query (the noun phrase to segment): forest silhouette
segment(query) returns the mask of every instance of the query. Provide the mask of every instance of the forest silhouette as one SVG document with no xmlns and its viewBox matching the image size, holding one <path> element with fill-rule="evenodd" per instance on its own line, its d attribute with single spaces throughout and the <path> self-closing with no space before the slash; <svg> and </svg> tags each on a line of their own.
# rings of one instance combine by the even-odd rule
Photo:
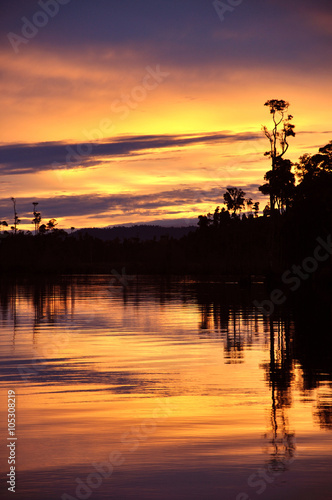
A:
<svg viewBox="0 0 332 500">
<path fill-rule="evenodd" d="M 199 215 L 196 229 L 180 237 L 174 237 L 171 229 L 164 228 L 164 235 L 143 240 L 138 237 L 116 238 L 111 241 L 105 241 L 82 230 L 68 232 L 58 228 L 56 218 L 43 222 L 41 213 L 38 209 L 38 202 L 33 202 L 32 221 L 34 229 L 31 233 L 20 230 L 20 221 L 15 198 L 11 199 L 13 203 L 13 224 L 10 230 L 8 221 L 1 220 L 2 232 L 0 240 L 0 267 L 2 275 L 11 275 L 19 273 L 108 273 L 125 268 L 128 274 L 196 274 L 235 275 L 244 280 L 250 280 L 252 275 L 260 275 L 270 280 L 275 280 L 291 266 L 312 255 L 317 245 L 317 238 L 326 239 L 331 236 L 332 141 L 312 155 L 304 153 L 295 164 L 285 157 L 290 146 L 289 142 L 295 135 L 292 115 L 288 114 L 289 102 L 275 99 L 266 102 L 272 121 L 272 128 L 262 127 L 270 148 L 264 155 L 270 159 L 271 169 L 266 172 L 260 192 L 269 197 L 269 202 L 261 211 L 258 202 L 246 197 L 246 193 L 240 188 L 229 186 L 219 202 L 226 207 L 217 206 L 213 213 Z M 330 279 L 331 270 L 330 258 L 311 273 L 309 281 Z"/>
</svg>

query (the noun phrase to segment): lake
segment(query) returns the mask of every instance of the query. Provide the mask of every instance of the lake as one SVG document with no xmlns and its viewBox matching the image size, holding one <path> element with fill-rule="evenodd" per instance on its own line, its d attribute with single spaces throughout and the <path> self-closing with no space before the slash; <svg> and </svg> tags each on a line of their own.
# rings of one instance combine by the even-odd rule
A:
<svg viewBox="0 0 332 500">
<path fill-rule="evenodd" d="M 241 286 L 230 278 L 226 280 L 183 277 L 133 277 L 119 275 L 67 276 L 30 282 L 2 283 L 0 288 L 1 402 L 0 423 L 1 437 L 1 498 L 12 498 L 7 486 L 9 443 L 14 443 L 16 500 L 103 499 L 182 500 L 186 499 L 265 500 L 289 499 L 316 500 L 332 498 L 332 363 L 331 298 L 328 294 L 316 301 L 311 297 L 292 297 L 269 317 L 253 304 L 266 298 L 263 284 L 257 279 L 250 286 Z M 8 436 L 7 409 L 8 390 L 15 396 L 15 441 Z"/>
</svg>

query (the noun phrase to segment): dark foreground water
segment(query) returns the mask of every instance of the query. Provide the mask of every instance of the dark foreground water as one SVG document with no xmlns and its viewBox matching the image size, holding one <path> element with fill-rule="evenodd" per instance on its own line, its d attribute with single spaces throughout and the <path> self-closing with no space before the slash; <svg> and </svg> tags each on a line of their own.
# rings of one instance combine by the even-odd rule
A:
<svg viewBox="0 0 332 500">
<path fill-rule="evenodd" d="M 259 283 L 246 290 L 234 283 L 211 283 L 190 279 L 134 278 L 102 276 L 71 277 L 35 284 L 1 285 L 0 296 L 1 308 L 0 449 L 1 497 L 27 500 L 80 499 L 174 499 L 277 500 L 282 499 L 321 500 L 332 499 L 332 425 L 331 301 L 327 294 L 315 304 L 310 298 L 286 307 L 269 318 L 252 305 L 254 300 L 263 300 L 265 291 Z M 7 424 L 7 391 L 15 391 L 15 436 L 9 437 Z M 8 485 L 10 442 L 15 455 L 16 495 L 7 490 Z"/>
</svg>

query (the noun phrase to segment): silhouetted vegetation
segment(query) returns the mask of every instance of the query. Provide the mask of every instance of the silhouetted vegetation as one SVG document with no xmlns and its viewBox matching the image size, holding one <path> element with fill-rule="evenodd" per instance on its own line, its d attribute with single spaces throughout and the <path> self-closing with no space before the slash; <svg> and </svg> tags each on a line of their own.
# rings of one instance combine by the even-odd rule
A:
<svg viewBox="0 0 332 500">
<path fill-rule="evenodd" d="M 331 234 L 332 211 L 331 206 L 332 178 L 332 140 L 313 155 L 303 154 L 295 164 L 284 157 L 289 148 L 288 139 L 295 135 L 292 115 L 288 114 L 289 102 L 274 99 L 266 102 L 272 116 L 273 126 L 271 132 L 265 126 L 262 130 L 269 141 L 270 149 L 264 154 L 271 159 L 272 167 L 265 175 L 265 183 L 259 188 L 262 193 L 269 196 L 270 202 L 260 214 L 258 201 L 248 198 L 243 190 L 233 186 L 228 187 L 225 193 L 220 192 L 220 200 L 226 207 L 217 206 L 213 212 L 199 216 L 197 229 L 155 228 L 134 229 L 124 228 L 118 231 L 118 236 L 106 237 L 106 230 L 92 229 L 67 232 L 58 228 L 56 218 L 43 223 L 41 213 L 37 208 L 38 202 L 32 202 L 34 234 L 17 229 L 20 222 L 16 207 L 16 199 L 12 198 L 14 213 L 14 224 L 11 232 L 6 229 L 8 225 L 6 221 L 1 221 L 2 233 L 0 248 L 0 272 L 66 273 L 107 272 L 125 267 L 128 273 L 211 274 L 237 275 L 250 281 L 250 275 L 262 275 L 274 280 L 292 265 L 313 254 L 317 237 L 326 238 Z M 330 274 L 330 258 L 328 262 L 320 263 L 318 272 L 319 276 Z M 317 277 L 316 269 L 310 279 Z"/>
<path fill-rule="evenodd" d="M 289 200 L 292 196 L 295 180 L 294 174 L 291 173 L 292 162 L 283 158 L 289 147 L 288 138 L 295 135 L 294 128 L 296 127 L 290 122 L 293 118 L 291 114 L 286 115 L 289 105 L 287 101 L 274 99 L 266 101 L 265 106 L 269 107 L 273 122 L 273 128 L 270 132 L 267 127 L 263 126 L 264 133 L 270 144 L 270 150 L 265 153 L 266 156 L 271 158 L 272 166 L 272 170 L 268 171 L 265 176 L 267 183 L 260 187 L 262 193 L 270 196 L 270 208 L 272 217 L 277 209 L 279 214 L 284 211 L 288 206 Z"/>
</svg>

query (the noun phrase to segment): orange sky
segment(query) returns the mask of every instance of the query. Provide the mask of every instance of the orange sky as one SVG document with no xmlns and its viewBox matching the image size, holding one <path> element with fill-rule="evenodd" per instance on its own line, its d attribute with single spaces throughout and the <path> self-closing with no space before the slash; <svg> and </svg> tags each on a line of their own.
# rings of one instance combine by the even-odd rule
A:
<svg viewBox="0 0 332 500">
<path fill-rule="evenodd" d="M 31 229 L 31 201 L 40 201 L 40 209 L 45 218 L 56 217 L 61 227 L 106 226 L 112 224 L 170 219 L 195 219 L 201 213 L 214 210 L 227 186 L 241 187 L 255 200 L 262 200 L 257 189 L 269 167 L 269 161 L 262 155 L 269 145 L 261 132 L 261 124 L 270 125 L 270 115 L 263 102 L 273 97 L 290 101 L 297 135 L 291 142 L 289 158 L 296 161 L 301 154 L 314 152 L 330 140 L 330 114 L 332 99 L 330 91 L 331 71 L 328 67 L 307 71 L 304 55 L 314 61 L 314 44 L 325 42 L 317 35 L 332 36 L 321 10 L 311 17 L 309 48 L 296 46 L 296 54 L 281 52 L 270 62 L 264 60 L 259 37 L 250 29 L 241 30 L 244 12 L 239 7 L 224 24 L 208 10 L 210 26 L 209 39 L 213 52 L 196 51 L 205 33 L 191 34 L 198 19 L 193 19 L 182 33 L 179 27 L 173 26 L 180 49 L 177 54 L 175 42 L 152 32 L 156 44 L 149 43 L 149 35 L 135 43 L 126 32 L 115 40 L 91 40 L 81 32 L 81 45 L 73 36 L 64 47 L 59 34 L 54 35 L 55 26 L 67 28 L 71 21 L 60 12 L 36 37 L 20 47 L 19 53 L 15 54 L 8 41 L 0 46 L 0 62 L 3 72 L 0 87 L 2 149 L 8 146 L 24 152 L 18 163 L 3 160 L 0 208 L 2 218 L 10 218 L 12 210 L 10 198 L 15 196 L 24 229 Z M 103 143 L 149 136 L 176 136 L 176 144 L 147 144 L 145 148 L 127 150 L 122 153 L 95 156 L 95 144 L 84 145 L 89 156 L 77 154 L 77 145 L 98 139 Z M 24 170 L 24 155 L 30 152 L 22 144 L 33 147 L 45 143 L 45 166 Z M 224 139 L 182 144 L 177 141 L 190 134 L 201 135 L 224 133 Z M 47 160 L 47 146 L 63 144 L 62 161 Z M 83 209 L 84 199 L 91 200 L 94 196 L 101 202 L 104 196 L 113 199 L 97 210 L 91 204 L 91 210 Z M 24 10 L 7 15 L 7 31 L 14 30 L 12 22 L 24 14 Z M 68 165 L 68 151 L 76 155 L 76 162 Z M 182 52 L 187 38 L 188 54 L 184 64 Z M 66 6 L 67 13 L 78 8 L 74 3 Z M 238 53 L 238 47 L 245 49 L 252 44 L 248 53 Z M 60 210 L 55 210 L 59 198 L 64 207 Z M 167 42 L 176 49 L 169 55 Z M 75 210 L 70 201 L 78 196 Z M 161 75 L 153 76 L 159 66 Z M 168 204 L 162 203 L 167 192 Z M 170 192 L 174 192 L 174 201 L 172 205 Z M 191 45 L 196 55 L 190 56 Z M 197 2 L 198 10 L 202 8 L 202 2 Z M 98 32 L 97 23 L 91 31 Z M 143 197 L 137 205 L 136 196 Z"/>
</svg>

